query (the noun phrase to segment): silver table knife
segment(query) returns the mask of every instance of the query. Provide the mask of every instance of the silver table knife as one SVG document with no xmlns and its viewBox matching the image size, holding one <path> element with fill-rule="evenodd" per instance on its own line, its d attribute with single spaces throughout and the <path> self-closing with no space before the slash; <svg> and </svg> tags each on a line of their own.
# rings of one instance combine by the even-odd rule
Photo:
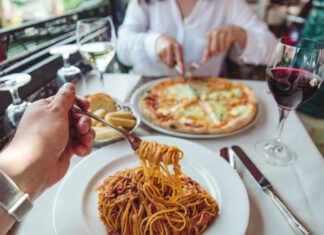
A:
<svg viewBox="0 0 324 235">
<path fill-rule="evenodd" d="M 283 200 L 276 191 L 272 185 L 260 171 L 249 158 L 242 149 L 238 146 L 232 146 L 228 154 L 235 154 L 242 162 L 265 193 L 270 196 L 275 205 L 279 208 L 281 213 L 282 213 L 289 224 L 296 234 L 301 235 L 311 234 L 310 230 L 304 225 L 300 219 L 299 220 L 295 214 L 291 211 Z"/>
<path fill-rule="evenodd" d="M 223 158 L 229 163 L 232 168 L 236 170 L 236 165 L 235 160 L 233 154 L 229 154 L 229 148 L 227 147 L 222 147 L 224 148 L 220 149 L 218 155 L 219 155 Z"/>
</svg>

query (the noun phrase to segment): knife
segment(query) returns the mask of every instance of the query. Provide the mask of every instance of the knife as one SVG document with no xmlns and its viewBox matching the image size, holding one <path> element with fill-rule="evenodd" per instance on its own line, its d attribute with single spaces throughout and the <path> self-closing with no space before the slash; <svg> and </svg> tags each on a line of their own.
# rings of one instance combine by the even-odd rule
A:
<svg viewBox="0 0 324 235">
<path fill-rule="evenodd" d="M 260 171 L 249 158 L 242 149 L 238 146 L 232 146 L 228 154 L 234 154 L 239 158 L 250 173 L 265 193 L 270 196 L 275 205 L 279 208 L 280 212 L 282 213 L 289 224 L 296 234 L 301 235 L 310 235 L 311 233 L 310 231 L 294 213 L 290 210 L 286 204 L 272 185 Z"/>
<path fill-rule="evenodd" d="M 218 155 L 219 155 L 227 161 L 234 170 L 236 170 L 236 165 L 235 160 L 233 154 L 229 154 L 229 149 L 228 147 L 224 147 L 219 150 Z"/>
<path fill-rule="evenodd" d="M 184 74 L 184 78 L 187 83 L 189 87 L 193 92 L 196 96 L 197 97 L 199 97 L 199 93 L 197 89 L 191 84 L 190 80 L 193 76 L 192 73 L 196 70 L 202 65 L 205 63 L 202 61 L 195 61 L 197 62 L 192 62 L 187 71 L 185 75 Z M 178 65 L 177 66 L 176 64 L 175 69 L 179 74 L 181 74 L 180 69 Z"/>
</svg>

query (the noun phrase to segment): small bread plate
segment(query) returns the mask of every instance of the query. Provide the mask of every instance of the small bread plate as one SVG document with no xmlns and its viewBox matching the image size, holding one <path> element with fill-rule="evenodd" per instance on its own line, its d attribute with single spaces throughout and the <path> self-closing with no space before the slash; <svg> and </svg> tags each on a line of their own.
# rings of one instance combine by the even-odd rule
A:
<svg viewBox="0 0 324 235">
<path fill-rule="evenodd" d="M 130 101 L 132 105 L 139 115 L 140 115 L 142 122 L 151 128 L 161 133 L 178 137 L 197 139 L 204 139 L 219 138 L 238 134 L 252 127 L 256 122 L 259 118 L 260 114 L 260 106 L 259 104 L 257 113 L 252 121 L 245 126 L 237 130 L 231 132 L 216 134 L 195 134 L 180 132 L 175 131 L 163 128 L 156 125 L 149 121 L 143 114 L 140 107 L 140 99 L 147 91 L 152 85 L 159 82 L 164 79 L 158 79 L 160 80 L 155 80 L 147 83 L 140 87 L 136 90 L 133 93 Z"/>
<path fill-rule="evenodd" d="M 102 184 L 103 180 L 117 171 L 140 166 L 140 161 L 126 141 L 122 141 L 102 148 L 95 151 L 88 157 L 80 162 L 66 175 L 59 188 L 55 197 L 53 208 L 53 218 L 54 234 L 59 235 L 73 234 L 84 235 L 106 235 L 104 224 L 100 221 L 97 202 L 98 200 L 98 192 L 94 189 Z M 206 189 L 210 194 L 218 202 L 220 210 L 217 217 L 203 234 L 206 235 L 222 235 L 220 234 L 240 235 L 245 234 L 249 219 L 249 202 L 246 189 L 240 177 L 237 173 L 225 160 L 209 149 L 203 146 L 191 141 L 173 137 L 161 136 L 146 136 L 142 138 L 151 141 L 153 140 L 159 143 L 177 146 L 184 152 L 184 158 L 180 161 L 181 169 L 185 174 L 200 184 L 202 188 Z"/>
<path fill-rule="evenodd" d="M 133 133 L 140 124 L 141 122 L 141 117 L 138 112 L 134 109 L 130 103 L 122 102 L 116 99 L 114 99 L 118 111 L 124 111 L 132 113 L 136 120 L 136 124 L 135 125 L 130 132 L 131 133 Z M 110 143 L 112 143 L 123 138 L 122 136 L 118 136 L 110 138 L 101 140 L 94 140 L 93 145 L 95 147 L 101 147 Z"/>
</svg>

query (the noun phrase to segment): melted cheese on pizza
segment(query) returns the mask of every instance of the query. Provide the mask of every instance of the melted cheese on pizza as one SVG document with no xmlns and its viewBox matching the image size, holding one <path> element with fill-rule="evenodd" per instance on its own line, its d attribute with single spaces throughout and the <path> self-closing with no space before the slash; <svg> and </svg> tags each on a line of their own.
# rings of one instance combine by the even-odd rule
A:
<svg viewBox="0 0 324 235">
<path fill-rule="evenodd" d="M 230 110 L 229 114 L 230 112 L 230 115 L 234 116 L 243 115 L 247 113 L 249 113 L 249 111 L 253 108 L 249 105 L 240 105 L 235 107 L 234 107 Z"/>
<path fill-rule="evenodd" d="M 177 84 L 167 89 L 166 94 L 167 97 L 172 99 L 179 100 L 185 100 L 183 99 L 190 100 L 194 100 L 197 98 L 195 94 L 190 87 L 186 84 Z"/>
</svg>

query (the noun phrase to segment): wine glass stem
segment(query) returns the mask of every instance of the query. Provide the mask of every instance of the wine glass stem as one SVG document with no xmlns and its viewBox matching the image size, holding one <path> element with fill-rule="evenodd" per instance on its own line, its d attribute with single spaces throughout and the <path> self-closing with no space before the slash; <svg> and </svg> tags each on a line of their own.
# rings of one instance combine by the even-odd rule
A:
<svg viewBox="0 0 324 235">
<path fill-rule="evenodd" d="M 281 138 L 282 131 L 284 127 L 286 120 L 290 112 L 290 110 L 287 110 L 281 107 L 279 107 L 279 113 L 280 115 L 279 120 L 279 124 L 277 130 L 276 137 L 275 135 L 275 140 L 276 142 L 280 142 Z"/>
<path fill-rule="evenodd" d="M 103 87 L 103 89 L 105 89 L 104 80 L 104 71 L 102 71 L 98 70 L 99 78 L 100 78 L 100 82 Z"/>
<path fill-rule="evenodd" d="M 22 101 L 19 96 L 18 91 L 18 89 L 11 89 L 9 90 L 11 95 L 13 99 L 13 103 L 14 105 L 18 105 L 22 103 Z"/>
<path fill-rule="evenodd" d="M 69 54 L 64 53 L 62 56 L 64 65 L 65 69 L 66 68 L 70 66 L 70 64 L 68 60 L 69 60 Z"/>
</svg>

